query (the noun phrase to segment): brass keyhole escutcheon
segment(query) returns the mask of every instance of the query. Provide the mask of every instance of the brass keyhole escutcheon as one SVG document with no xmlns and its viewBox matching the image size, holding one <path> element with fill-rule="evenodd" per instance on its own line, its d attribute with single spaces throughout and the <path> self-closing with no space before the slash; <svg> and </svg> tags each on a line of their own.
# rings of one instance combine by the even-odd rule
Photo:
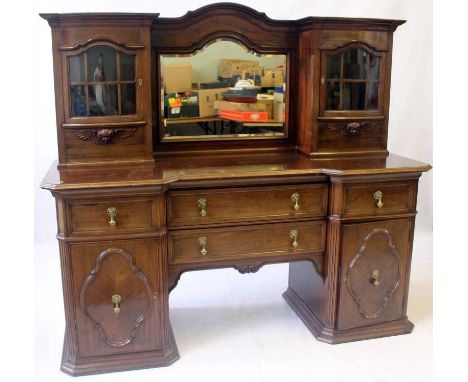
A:
<svg viewBox="0 0 468 382">
<path fill-rule="evenodd" d="M 197 203 L 199 210 L 200 216 L 205 217 L 207 213 L 206 211 L 207 205 L 207 201 L 205 198 L 201 198 L 199 199 L 198 199 Z"/>
<path fill-rule="evenodd" d="M 200 250 L 200 254 L 203 256 L 207 255 L 207 248 L 206 250 L 207 243 L 207 238 L 205 237 L 202 237 L 198 238 L 198 245 Z"/>
<path fill-rule="evenodd" d="M 114 226 L 117 224 L 116 219 L 117 213 L 117 209 L 114 207 L 109 207 L 107 210 L 107 215 L 108 215 L 110 219 L 108 223 L 110 224 L 108 225 Z"/>
<path fill-rule="evenodd" d="M 143 83 L 143 81 L 140 77 L 140 79 L 138 79 L 138 86 L 141 87 L 142 87 Z"/>
<path fill-rule="evenodd" d="M 292 241 L 291 244 L 294 249 L 295 249 L 299 246 L 298 241 L 299 232 L 296 230 L 291 230 L 289 236 Z"/>
<path fill-rule="evenodd" d="M 119 314 L 120 312 L 120 304 L 122 299 L 120 295 L 116 294 L 112 296 L 112 298 L 113 310 L 115 314 Z"/>
<path fill-rule="evenodd" d="M 378 270 L 374 270 L 372 273 L 371 278 L 369 280 L 375 287 L 379 287 L 380 285 L 380 274 Z"/>
<path fill-rule="evenodd" d="M 374 198 L 377 202 L 376 204 L 377 208 L 382 208 L 384 204 L 383 203 L 382 201 L 383 195 L 382 191 L 376 191 L 374 194 Z"/>
<path fill-rule="evenodd" d="M 300 209 L 300 207 L 299 202 L 301 198 L 299 193 L 294 193 L 291 195 L 291 199 L 293 203 L 293 207 L 295 211 L 299 211 Z"/>
</svg>

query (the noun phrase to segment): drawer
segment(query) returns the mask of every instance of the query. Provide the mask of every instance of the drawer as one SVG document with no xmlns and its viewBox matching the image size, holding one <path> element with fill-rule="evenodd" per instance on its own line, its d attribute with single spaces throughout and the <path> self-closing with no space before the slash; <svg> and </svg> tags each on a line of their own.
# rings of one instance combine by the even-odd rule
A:
<svg viewBox="0 0 468 382">
<path fill-rule="evenodd" d="M 319 217 L 324 216 L 327 211 L 327 204 L 328 188 L 327 184 L 314 184 L 310 185 L 293 185 L 289 186 L 234 188 L 224 189 L 209 189 L 193 191 L 175 191 L 169 192 L 167 200 L 168 226 L 183 226 L 244 221 L 249 221 Z"/>
<path fill-rule="evenodd" d="M 70 233 L 75 234 L 101 234 L 126 233 L 147 232 L 155 229 L 154 216 L 155 203 L 153 197 L 142 197 L 138 198 L 107 198 L 88 200 L 69 200 L 67 204 Z"/>
<path fill-rule="evenodd" d="M 373 184 L 368 183 L 354 184 L 345 184 L 344 189 L 344 217 L 354 216 L 379 215 L 407 213 L 415 212 L 416 204 L 417 182 L 388 182 L 384 183 L 381 182 Z"/>
<path fill-rule="evenodd" d="M 267 257 L 323 252 L 325 247 L 326 221 L 315 221 L 307 222 L 280 224 L 270 224 L 212 229 L 186 230 L 179 230 L 169 233 L 169 258 L 170 264 L 182 264 L 232 259 Z"/>
</svg>

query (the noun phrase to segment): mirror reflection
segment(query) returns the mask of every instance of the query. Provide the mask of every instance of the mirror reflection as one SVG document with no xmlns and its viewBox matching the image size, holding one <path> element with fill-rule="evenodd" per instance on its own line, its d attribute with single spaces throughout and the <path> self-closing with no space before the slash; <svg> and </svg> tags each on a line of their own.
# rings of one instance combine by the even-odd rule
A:
<svg viewBox="0 0 468 382">
<path fill-rule="evenodd" d="M 161 82 L 161 116 L 163 129 L 162 140 L 219 139 L 230 138 L 269 137 L 285 137 L 285 123 L 286 56 L 274 54 L 260 54 L 247 50 L 242 44 L 229 40 L 221 39 L 213 42 L 193 54 L 160 54 Z"/>
</svg>

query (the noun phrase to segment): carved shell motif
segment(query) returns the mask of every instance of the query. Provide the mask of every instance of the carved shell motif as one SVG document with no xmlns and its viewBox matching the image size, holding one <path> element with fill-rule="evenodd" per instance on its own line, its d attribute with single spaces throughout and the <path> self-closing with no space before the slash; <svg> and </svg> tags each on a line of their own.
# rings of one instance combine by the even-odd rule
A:
<svg viewBox="0 0 468 382">
<path fill-rule="evenodd" d="M 98 145 L 107 145 L 115 143 L 120 140 L 125 139 L 131 136 L 135 133 L 136 129 L 134 126 L 134 128 L 116 129 L 73 129 L 73 133 L 81 140 L 90 141 Z"/>
<path fill-rule="evenodd" d="M 80 305 L 82 310 L 100 334 L 103 342 L 112 347 L 122 347 L 129 344 L 135 337 L 138 329 L 149 313 L 152 299 L 152 293 L 148 280 L 135 264 L 134 259 L 130 254 L 121 249 L 115 248 L 108 248 L 99 254 L 95 265 L 83 283 L 80 293 Z M 117 310 L 113 305 L 113 298 L 118 294 L 120 305 Z"/>
<path fill-rule="evenodd" d="M 392 241 L 389 231 L 383 228 L 376 228 L 369 233 L 364 239 L 362 245 L 349 264 L 346 272 L 345 279 L 346 288 L 359 308 L 359 312 L 361 316 L 367 319 L 376 318 L 386 307 L 399 284 L 401 274 L 402 264 L 401 258 Z M 378 279 L 375 278 L 377 274 Z"/>
</svg>

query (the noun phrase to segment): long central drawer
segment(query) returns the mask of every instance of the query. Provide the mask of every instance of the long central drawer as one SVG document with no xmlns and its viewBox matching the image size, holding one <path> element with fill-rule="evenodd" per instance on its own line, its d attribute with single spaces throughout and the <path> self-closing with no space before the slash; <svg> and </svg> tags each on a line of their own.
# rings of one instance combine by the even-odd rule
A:
<svg viewBox="0 0 468 382">
<path fill-rule="evenodd" d="M 185 191 L 172 191 L 168 193 L 167 202 L 167 223 L 169 227 L 186 226 L 197 226 L 216 223 L 230 223 L 244 221 L 257 221 L 319 217 L 325 216 L 327 209 L 328 184 L 318 184 L 259 187 L 235 188 L 195 190 Z"/>
<path fill-rule="evenodd" d="M 267 224 L 247 226 L 190 230 L 177 230 L 169 232 L 168 236 L 169 264 L 183 264 L 201 262 L 208 262 L 220 260 L 283 256 L 290 255 L 324 252 L 325 248 L 326 230 L 326 221 L 317 221 Z"/>
</svg>

